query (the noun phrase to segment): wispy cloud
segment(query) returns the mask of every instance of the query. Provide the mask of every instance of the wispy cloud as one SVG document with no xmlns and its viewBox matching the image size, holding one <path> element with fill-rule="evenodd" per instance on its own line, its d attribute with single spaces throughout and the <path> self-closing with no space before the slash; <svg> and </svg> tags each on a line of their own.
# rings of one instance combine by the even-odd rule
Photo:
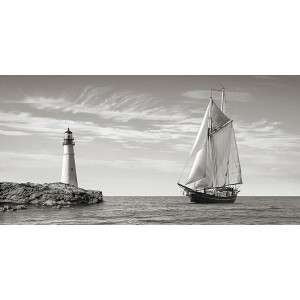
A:
<svg viewBox="0 0 300 300">
<path fill-rule="evenodd" d="M 266 120 L 262 120 L 257 122 L 252 123 L 238 122 L 235 126 L 239 145 L 243 145 L 249 147 L 264 150 L 268 150 L 276 152 L 281 151 L 289 151 L 294 150 L 300 148 L 300 135 L 289 133 L 280 128 L 280 122 L 269 122 Z"/>
<path fill-rule="evenodd" d="M 3 130 L 5 135 L 15 135 L 15 132 L 17 132 L 21 135 L 30 135 L 34 133 L 36 134 L 41 133 L 45 133 L 47 137 L 52 136 L 57 134 L 61 134 L 61 128 L 64 128 L 67 123 L 67 120 L 59 120 L 50 118 L 36 117 L 29 113 L 21 112 L 6 112 L 0 111 L 0 125 L 2 128 L 0 134 L 1 134 Z"/>
<path fill-rule="evenodd" d="M 62 160 L 62 155 L 56 155 L 48 153 L 29 153 L 17 151 L 0 151 L 0 161 L 1 169 L 7 170 L 16 169 L 16 168 L 20 170 L 25 169 L 34 169 L 38 168 L 39 169 L 52 168 L 56 165 L 60 165 Z"/>
<path fill-rule="evenodd" d="M 31 135 L 31 133 L 22 131 L 8 130 L 1 130 L 0 128 L 0 135 L 15 136 L 22 136 Z"/>
<path fill-rule="evenodd" d="M 26 103 L 39 110 L 69 112 L 75 114 L 89 114 L 96 115 L 104 119 L 110 119 L 122 122 L 126 122 L 130 120 L 137 119 L 156 121 L 169 121 L 182 120 L 184 117 L 180 106 L 167 107 L 162 105 L 162 100 L 147 93 L 137 93 L 133 91 L 125 91 L 111 92 L 108 88 L 106 93 L 101 89 L 89 87 L 83 91 L 77 99 L 56 98 L 30 97 L 19 101 L 22 103 Z"/>
<path fill-rule="evenodd" d="M 253 100 L 252 96 L 250 93 L 244 92 L 226 92 L 226 99 L 229 101 L 245 102 L 249 102 Z M 194 90 L 192 91 L 188 91 L 182 94 L 182 96 L 186 97 L 186 98 L 203 100 L 209 101 L 207 100 L 210 99 L 211 95 L 211 90 Z M 215 92 L 213 92 L 213 95 L 215 95 Z"/>
<path fill-rule="evenodd" d="M 73 131 L 76 132 L 76 141 L 86 142 L 91 141 L 96 138 L 113 140 L 114 141 L 124 143 L 139 142 L 144 144 L 147 143 L 159 143 L 164 141 L 177 139 L 182 136 L 182 132 L 172 130 L 166 131 L 159 128 L 155 129 L 143 130 L 134 129 L 128 126 L 120 126 L 116 125 L 108 126 L 101 126 L 93 122 L 76 121 L 72 121 L 71 125 Z M 56 139 L 61 136 L 66 124 L 68 123 L 68 120 L 58 119 L 46 117 L 36 117 L 29 113 L 6 112 L 0 112 L 0 126 L 6 135 L 15 135 L 15 131 L 20 135 L 27 135 L 34 134 L 49 138 L 54 138 Z"/>
<path fill-rule="evenodd" d="M 56 155 L 48 153 L 25 153 L 14 151 L 0 151 L 0 163 L 2 171 L 20 169 L 32 169 L 59 168 L 61 165 L 62 159 L 62 155 Z M 178 171 L 182 166 L 178 161 L 174 161 L 165 159 L 137 158 L 130 158 L 126 160 L 108 160 L 82 159 L 81 157 L 77 157 L 76 163 L 79 167 L 80 165 L 87 166 L 103 166 L 115 168 L 142 170 L 146 169 L 150 170 L 154 170 L 164 172 L 171 172 Z"/>
<path fill-rule="evenodd" d="M 167 173 L 172 172 L 176 172 L 182 168 L 182 164 L 177 161 L 175 161 L 164 159 L 136 158 L 131 158 L 126 160 L 111 160 L 107 161 L 103 160 L 88 160 L 80 161 L 82 160 L 77 160 L 78 165 L 82 164 L 85 166 L 89 165 L 94 166 L 96 165 L 109 167 L 116 168 L 140 170 L 154 170 Z"/>
<path fill-rule="evenodd" d="M 281 83 L 286 79 L 287 76 L 284 77 L 280 76 L 262 75 L 255 75 L 254 78 L 258 79 L 258 84 L 263 85 L 275 87 L 283 87 L 285 86 Z"/>
<path fill-rule="evenodd" d="M 60 136 L 68 123 L 68 119 L 60 119 L 39 116 L 39 111 L 48 112 L 59 112 L 81 115 L 71 122 L 71 128 L 76 134 L 76 140 L 79 142 L 88 142 L 92 141 L 96 138 L 112 140 L 116 142 L 121 143 L 127 148 L 143 149 L 144 144 L 155 143 L 155 144 L 173 140 L 170 144 L 172 149 L 176 151 L 182 151 L 184 143 L 196 134 L 199 128 L 202 116 L 205 108 L 198 107 L 196 111 L 192 110 L 190 106 L 186 107 L 182 106 L 182 103 L 174 102 L 169 105 L 161 99 L 146 93 L 136 93 L 132 91 L 123 91 L 113 92 L 110 87 L 106 87 L 97 88 L 89 86 L 82 91 L 76 99 L 62 98 L 29 97 L 17 102 L 29 105 L 37 110 L 32 113 L 16 112 L 0 112 L 0 125 L 4 135 L 28 135 L 32 134 L 39 135 L 50 138 L 56 138 Z M 89 115 L 98 116 L 91 123 Z M 108 120 L 109 123 L 104 125 L 102 120 Z M 137 122 L 130 123 L 131 120 L 137 120 Z M 195 118 L 196 113 L 201 118 Z M 71 120 L 72 116 L 68 115 Z"/>
<path fill-rule="evenodd" d="M 280 187 L 280 183 L 285 184 L 284 181 L 288 178 L 289 182 L 293 181 L 299 183 L 299 178 L 300 172 L 297 166 L 300 161 L 300 135 L 295 134 L 284 131 L 280 122 L 270 122 L 266 120 L 261 120 L 257 122 L 248 123 L 244 122 L 236 122 L 235 127 L 243 175 L 245 183 L 250 184 L 254 182 L 264 183 L 265 185 L 274 184 L 277 179 Z"/>
</svg>

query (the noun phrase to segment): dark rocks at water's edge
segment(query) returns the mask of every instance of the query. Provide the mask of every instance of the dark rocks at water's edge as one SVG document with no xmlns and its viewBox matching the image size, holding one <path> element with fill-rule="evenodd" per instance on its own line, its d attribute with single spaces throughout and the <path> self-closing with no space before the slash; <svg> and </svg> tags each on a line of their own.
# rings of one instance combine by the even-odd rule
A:
<svg viewBox="0 0 300 300">
<path fill-rule="evenodd" d="M 70 185 L 62 183 L 46 183 L 42 184 L 30 183 L 22 183 L 0 182 L 0 211 L 10 211 L 22 209 L 25 209 L 27 204 L 44 205 L 59 208 L 63 208 L 78 204 L 93 204 L 103 202 L 103 196 L 101 191 L 86 190 Z"/>
<path fill-rule="evenodd" d="M 11 211 L 13 211 L 26 209 L 28 208 L 24 205 L 3 205 L 5 206 L 0 206 L 0 212 Z"/>
</svg>

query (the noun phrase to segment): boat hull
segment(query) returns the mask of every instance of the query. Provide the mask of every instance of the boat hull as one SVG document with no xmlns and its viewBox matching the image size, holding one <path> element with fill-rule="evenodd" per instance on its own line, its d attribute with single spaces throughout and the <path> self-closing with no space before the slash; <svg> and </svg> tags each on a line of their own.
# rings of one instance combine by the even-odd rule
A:
<svg viewBox="0 0 300 300">
<path fill-rule="evenodd" d="M 191 202 L 198 203 L 206 204 L 219 203 L 234 203 L 236 199 L 237 195 L 228 196 L 224 197 L 206 194 L 199 192 L 194 192 L 196 193 L 190 192 L 189 191 L 188 195 L 191 201 Z"/>
<path fill-rule="evenodd" d="M 187 196 L 190 198 L 191 202 L 198 203 L 206 204 L 219 203 L 234 203 L 237 197 L 237 193 L 233 193 L 232 195 L 226 196 L 220 196 L 206 193 L 198 191 L 196 191 L 178 183 L 179 186 L 185 190 Z"/>
</svg>

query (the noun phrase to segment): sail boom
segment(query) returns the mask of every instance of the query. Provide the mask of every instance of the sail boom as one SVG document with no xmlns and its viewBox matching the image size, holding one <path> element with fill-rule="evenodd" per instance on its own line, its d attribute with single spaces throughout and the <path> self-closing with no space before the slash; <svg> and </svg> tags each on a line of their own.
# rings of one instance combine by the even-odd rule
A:
<svg viewBox="0 0 300 300">
<path fill-rule="evenodd" d="M 223 186 L 229 186 L 239 184 L 243 184 L 243 182 L 237 182 L 235 183 L 226 184 Z"/>
<path fill-rule="evenodd" d="M 233 120 L 229 120 L 229 121 L 220 127 L 209 133 L 209 137 L 210 136 L 217 132 L 228 125 L 233 122 Z"/>
</svg>

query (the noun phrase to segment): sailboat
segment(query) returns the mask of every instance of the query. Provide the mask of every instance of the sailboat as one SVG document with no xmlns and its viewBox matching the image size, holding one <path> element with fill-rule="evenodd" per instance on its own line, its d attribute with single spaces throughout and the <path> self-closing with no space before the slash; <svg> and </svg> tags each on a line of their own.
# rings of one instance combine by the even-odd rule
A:
<svg viewBox="0 0 300 300">
<path fill-rule="evenodd" d="M 180 183 L 181 178 L 177 183 L 192 202 L 199 203 L 234 203 L 237 197 L 242 181 L 241 168 L 233 125 L 233 121 L 231 118 L 225 95 L 225 88 L 221 86 L 221 89 L 211 89 L 211 95 L 210 100 L 201 125 L 187 162 L 193 159 L 193 163 L 190 170 L 188 177 L 184 184 Z M 220 109 L 212 97 L 212 91 L 221 92 L 222 97 Z"/>
</svg>

